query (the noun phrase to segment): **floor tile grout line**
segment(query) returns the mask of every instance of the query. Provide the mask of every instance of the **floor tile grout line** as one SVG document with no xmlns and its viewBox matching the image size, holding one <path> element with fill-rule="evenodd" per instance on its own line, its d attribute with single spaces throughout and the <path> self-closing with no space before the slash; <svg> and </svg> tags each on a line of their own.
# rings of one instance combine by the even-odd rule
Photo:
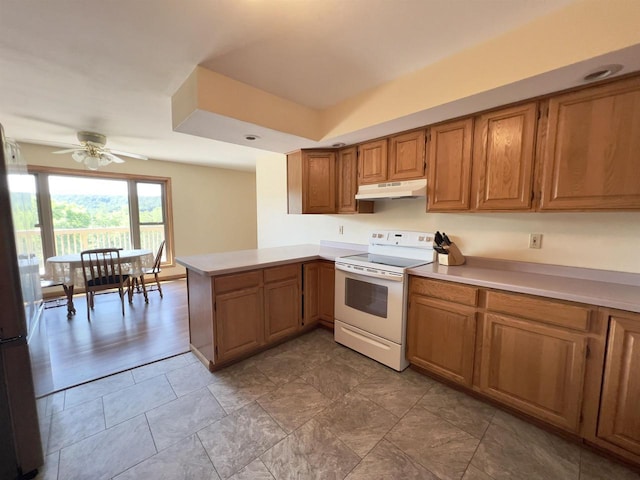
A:
<svg viewBox="0 0 640 480">
<path fill-rule="evenodd" d="M 233 473 L 230 477 L 236 474 L 244 468 L 254 461 L 259 458 L 272 448 L 290 435 L 286 431 L 256 400 L 255 400 L 241 408 L 246 407 L 252 403 L 254 403 L 268 415 L 271 419 L 282 431 L 286 435 L 272 446 L 263 451 L 256 457 L 251 459 L 248 463 L 241 467 Z M 232 416 L 231 414 L 225 416 L 198 430 L 196 433 L 202 444 L 202 440 L 199 435 L 199 432 L 223 419 L 227 417 Z M 216 469 L 216 472 L 221 479 L 223 478 Z M 233 414 L 237 413 L 240 409 L 237 409 Z M 210 457 L 210 459 L 213 465 L 213 461 Z M 208 456 L 208 451 L 205 449 Z M 215 470 L 215 463 L 214 468 Z M 204 449 L 204 443 L 203 446 Z"/>
<path fill-rule="evenodd" d="M 141 413 L 145 414 L 150 411 L 163 406 L 171 402 L 176 400 L 181 397 L 174 396 L 175 398 L 167 400 L 162 403 L 155 406 L 151 408 L 138 413 L 133 416 L 122 420 L 105 428 L 110 429 L 140 415 Z M 103 399 L 103 407 L 105 419 L 105 426 L 106 424 L 106 411 L 104 408 L 104 396 Z M 174 392 L 172 388 L 172 392 L 175 396 L 175 390 Z"/>
<path fill-rule="evenodd" d="M 97 436 L 106 432 L 111 429 L 106 428 L 102 430 L 94 433 L 65 446 L 61 447 L 58 451 L 61 452 L 66 449 L 67 449 L 81 442 Z M 128 420 L 129 421 L 146 414 L 142 413 L 140 414 L 135 416 Z M 122 424 L 118 424 L 118 426 L 123 424 L 121 423 Z M 54 452 L 51 453 L 55 453 L 55 450 Z"/>
<path fill-rule="evenodd" d="M 197 439 L 199 443 L 204 451 L 218 477 L 218 478 L 222 479 L 223 478 L 218 471 L 208 451 L 202 442 L 202 440 L 199 435 L 199 431 L 203 430 L 201 429 L 193 434 Z"/>
<path fill-rule="evenodd" d="M 488 429 L 492 424 L 491 419 L 487 423 L 487 427 L 483 431 L 482 435 L 479 437 L 469 432 L 463 428 L 455 424 L 446 418 L 422 405 L 415 405 L 423 409 L 429 413 L 436 416 L 451 426 L 467 434 L 476 439 L 481 440 L 485 434 Z M 492 415 L 492 419 L 495 415 L 495 411 Z"/>
<path fill-rule="evenodd" d="M 57 454 L 58 456 L 57 464 L 56 473 L 55 479 L 58 480 L 60 473 L 61 454 L 61 450 L 58 450 Z"/>
<path fill-rule="evenodd" d="M 476 454 L 486 435 L 486 433 L 493 424 L 493 419 L 497 411 L 495 410 L 489 423 L 487 427 L 484 431 L 473 453 L 470 457 L 465 468 L 463 475 L 464 476 L 471 465 L 472 461 Z M 489 474 L 483 470 L 478 468 L 480 470 L 484 473 L 489 477 L 493 479 L 494 477 Z"/>
<path fill-rule="evenodd" d="M 160 451 L 157 446 L 153 433 L 153 431 L 149 422 L 149 420 L 147 416 L 147 412 L 144 412 L 144 416 L 151 436 L 152 441 L 154 445 L 155 451 L 156 449 L 156 454 L 160 452 Z"/>
<path fill-rule="evenodd" d="M 141 460 L 133 465 L 130 466 L 124 470 L 112 476 L 112 480 L 116 477 L 132 469 L 148 460 L 153 457 L 159 453 L 152 434 L 151 429 L 145 414 L 145 419 L 147 423 L 153 444 L 154 444 L 155 453 Z"/>
<path fill-rule="evenodd" d="M 107 378 L 112 378 L 118 375 L 125 373 L 129 373 L 131 377 L 133 383 L 132 384 L 120 387 L 115 390 L 107 392 L 95 397 L 70 406 L 68 408 L 74 408 L 94 400 L 98 398 L 102 398 L 107 395 L 113 394 L 135 385 L 136 385 L 135 381 L 132 374 L 131 375 L 131 370 L 127 370 L 105 377 L 91 381 L 85 383 L 77 386 L 65 389 L 65 398 L 64 403 L 65 407 L 63 411 L 67 409 L 67 392 L 80 387 L 91 384 L 91 383 L 100 381 Z"/>
</svg>

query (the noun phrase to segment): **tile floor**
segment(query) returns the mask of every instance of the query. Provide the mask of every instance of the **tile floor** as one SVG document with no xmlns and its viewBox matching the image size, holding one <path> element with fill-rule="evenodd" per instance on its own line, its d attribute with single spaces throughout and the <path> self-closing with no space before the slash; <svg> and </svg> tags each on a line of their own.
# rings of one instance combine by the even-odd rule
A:
<svg viewBox="0 0 640 480">
<path fill-rule="evenodd" d="M 38 479 L 209 479 L 352 479 L 457 479 L 470 480 L 511 479 L 640 480 L 640 475 L 408 369 L 400 374 L 333 342 L 330 332 L 317 330 L 212 375 L 190 352 L 38 399 L 46 463 Z"/>
</svg>

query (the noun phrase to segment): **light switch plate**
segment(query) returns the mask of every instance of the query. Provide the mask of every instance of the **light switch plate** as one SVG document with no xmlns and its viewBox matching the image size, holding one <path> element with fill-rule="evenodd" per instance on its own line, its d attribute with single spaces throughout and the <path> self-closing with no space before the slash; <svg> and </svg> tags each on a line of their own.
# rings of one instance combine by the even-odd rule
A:
<svg viewBox="0 0 640 480">
<path fill-rule="evenodd" d="M 536 249 L 540 249 L 541 247 L 542 238 L 542 234 L 537 233 L 531 233 L 529 237 L 529 248 Z"/>
</svg>

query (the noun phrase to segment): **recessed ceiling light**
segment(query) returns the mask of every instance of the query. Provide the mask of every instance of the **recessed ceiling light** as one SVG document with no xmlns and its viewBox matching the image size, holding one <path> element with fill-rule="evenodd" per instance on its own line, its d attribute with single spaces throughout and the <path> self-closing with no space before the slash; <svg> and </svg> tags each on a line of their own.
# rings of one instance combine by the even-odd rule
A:
<svg viewBox="0 0 640 480">
<path fill-rule="evenodd" d="M 260 136 L 252 134 L 248 134 L 244 136 L 245 139 L 249 141 L 254 141 L 261 138 Z"/>
<path fill-rule="evenodd" d="M 340 143 L 336 143 L 331 146 L 334 148 L 340 148 L 346 146 L 346 144 L 341 142 Z"/>
<path fill-rule="evenodd" d="M 609 65 L 601 66 L 597 68 L 583 77 L 583 81 L 590 82 L 603 79 L 609 77 L 614 74 L 622 70 L 623 66 L 618 64 Z"/>
</svg>

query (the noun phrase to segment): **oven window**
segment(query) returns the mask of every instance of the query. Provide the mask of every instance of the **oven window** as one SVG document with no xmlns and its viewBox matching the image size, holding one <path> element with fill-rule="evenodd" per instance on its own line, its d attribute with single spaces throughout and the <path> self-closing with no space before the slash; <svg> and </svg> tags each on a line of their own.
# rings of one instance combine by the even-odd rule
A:
<svg viewBox="0 0 640 480">
<path fill-rule="evenodd" d="M 383 318 L 387 318 L 388 288 L 384 286 L 378 285 L 364 281 L 357 280 L 350 278 L 345 278 L 345 301 L 346 305 L 360 311 Z"/>
</svg>

